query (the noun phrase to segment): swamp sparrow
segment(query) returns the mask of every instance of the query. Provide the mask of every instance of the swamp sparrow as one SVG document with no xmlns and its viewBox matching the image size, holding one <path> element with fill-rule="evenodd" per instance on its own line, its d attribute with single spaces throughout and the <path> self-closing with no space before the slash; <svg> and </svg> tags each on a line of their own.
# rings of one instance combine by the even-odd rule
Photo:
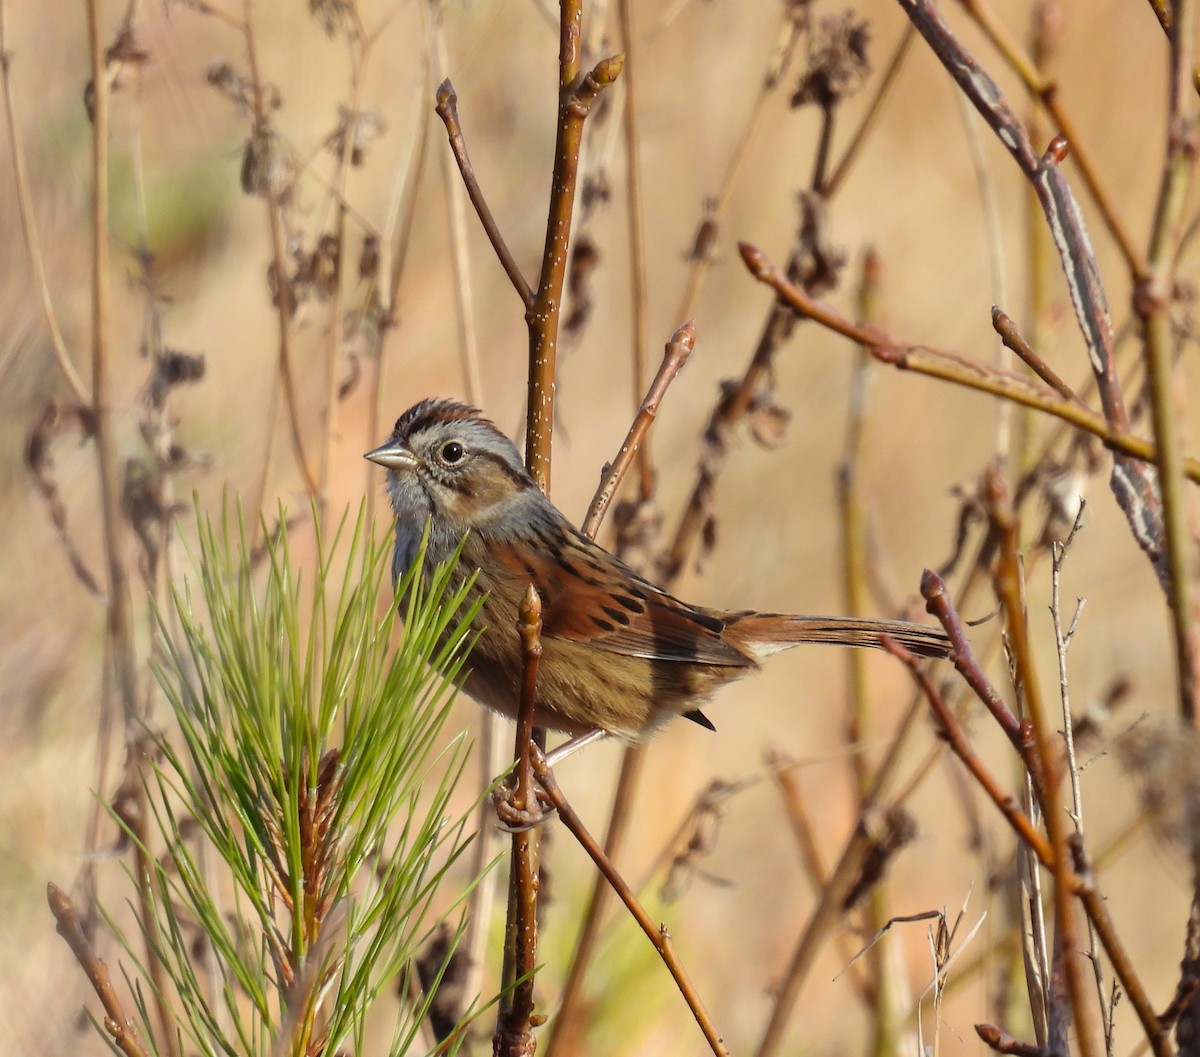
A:
<svg viewBox="0 0 1200 1057">
<path fill-rule="evenodd" d="M 393 574 L 398 579 L 416 556 L 425 525 L 429 524 L 428 560 L 442 562 L 465 540 L 458 566 L 464 576 L 478 569 L 473 597 L 484 596 L 464 688 L 482 704 L 512 717 L 517 711 L 523 668 L 521 642 L 515 627 L 520 603 L 531 581 L 541 597 L 543 621 L 535 723 L 577 736 L 598 729 L 635 741 L 680 714 L 712 729 L 699 707 L 719 687 L 757 668 L 762 657 L 800 643 L 821 642 L 852 646 L 877 646 L 885 633 L 918 655 L 941 658 L 951 651 L 942 630 L 914 623 L 861 618 L 797 616 L 709 609 L 678 601 L 576 530 L 532 481 L 514 444 L 476 410 L 449 400 L 428 399 L 407 410 L 397 421 L 391 439 L 365 456 L 388 469 L 387 487 L 397 524 Z"/>
</svg>

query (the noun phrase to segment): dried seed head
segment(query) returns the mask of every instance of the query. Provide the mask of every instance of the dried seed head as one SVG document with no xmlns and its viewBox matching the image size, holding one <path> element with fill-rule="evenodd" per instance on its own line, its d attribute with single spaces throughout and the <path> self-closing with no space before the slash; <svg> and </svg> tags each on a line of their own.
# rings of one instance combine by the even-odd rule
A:
<svg viewBox="0 0 1200 1057">
<path fill-rule="evenodd" d="M 828 109 L 858 91 L 871 71 L 868 55 L 869 23 L 850 12 L 845 13 L 821 19 L 811 39 L 807 68 L 801 76 L 790 103 L 794 108 L 811 103 Z"/>
</svg>

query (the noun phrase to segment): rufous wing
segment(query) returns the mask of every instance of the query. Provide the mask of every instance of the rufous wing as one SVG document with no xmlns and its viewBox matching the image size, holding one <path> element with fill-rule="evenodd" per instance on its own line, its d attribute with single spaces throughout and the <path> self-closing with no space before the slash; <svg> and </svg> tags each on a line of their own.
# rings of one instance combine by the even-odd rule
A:
<svg viewBox="0 0 1200 1057">
<path fill-rule="evenodd" d="M 583 642 L 606 651 L 653 660 L 697 663 L 735 667 L 751 667 L 756 661 L 721 638 L 726 624 L 719 614 L 680 601 L 639 576 L 617 558 L 572 531 L 566 546 L 542 552 L 498 552 L 495 556 L 515 578 L 533 582 L 542 600 L 542 636 Z"/>
</svg>

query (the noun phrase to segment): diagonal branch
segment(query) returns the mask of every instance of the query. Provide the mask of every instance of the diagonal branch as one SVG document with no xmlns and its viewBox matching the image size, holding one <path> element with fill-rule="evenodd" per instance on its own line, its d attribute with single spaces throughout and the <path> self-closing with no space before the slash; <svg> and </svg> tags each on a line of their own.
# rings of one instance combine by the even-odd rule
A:
<svg viewBox="0 0 1200 1057">
<path fill-rule="evenodd" d="M 533 766 L 537 779 L 565 825 L 592 859 L 655 947 L 671 974 L 705 1036 L 715 1057 L 728 1057 L 728 1052 L 720 1035 L 707 1012 L 675 950 L 665 925 L 656 925 L 628 884 L 614 868 L 564 796 L 540 749 L 535 751 Z"/>
</svg>

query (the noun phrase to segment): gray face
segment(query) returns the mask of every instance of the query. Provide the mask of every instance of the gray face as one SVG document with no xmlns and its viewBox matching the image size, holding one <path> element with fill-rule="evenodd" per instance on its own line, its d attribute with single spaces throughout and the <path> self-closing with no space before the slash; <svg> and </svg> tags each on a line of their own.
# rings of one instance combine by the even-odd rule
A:
<svg viewBox="0 0 1200 1057">
<path fill-rule="evenodd" d="M 389 441 L 366 456 L 389 469 L 387 487 L 396 518 L 397 548 L 392 571 L 398 577 L 414 560 L 426 522 L 431 521 L 431 553 L 436 557 L 444 556 L 456 546 L 468 529 L 486 532 L 514 518 L 524 495 L 534 486 L 514 445 L 474 410 L 449 401 L 424 400 L 401 416 Z"/>
</svg>

